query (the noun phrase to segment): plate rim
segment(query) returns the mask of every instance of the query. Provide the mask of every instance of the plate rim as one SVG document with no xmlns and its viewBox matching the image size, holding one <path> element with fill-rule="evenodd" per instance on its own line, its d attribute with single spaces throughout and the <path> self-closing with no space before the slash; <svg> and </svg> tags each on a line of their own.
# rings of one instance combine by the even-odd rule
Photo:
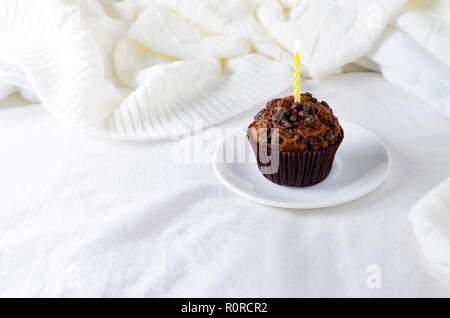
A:
<svg viewBox="0 0 450 318">
<path fill-rule="evenodd" d="M 264 199 L 260 197 L 254 196 L 236 187 L 227 181 L 218 170 L 218 166 L 219 164 L 216 159 L 219 151 L 223 146 L 224 142 L 230 137 L 236 135 L 237 131 L 242 131 L 242 127 L 236 129 L 224 137 L 216 147 L 213 156 L 213 169 L 216 176 L 222 184 L 223 184 L 231 191 L 249 200 L 263 205 L 282 208 L 293 209 L 317 209 L 340 205 L 356 200 L 365 196 L 377 189 L 386 179 L 390 172 L 392 163 L 391 156 L 389 149 L 382 139 L 370 130 L 352 122 L 346 121 L 341 121 L 342 126 L 349 124 L 362 129 L 366 131 L 376 138 L 378 142 L 382 145 L 387 155 L 387 167 L 382 177 L 373 186 L 362 192 L 350 196 L 344 199 L 332 201 L 327 203 L 308 204 L 300 205 L 296 203 L 287 203 Z"/>
</svg>

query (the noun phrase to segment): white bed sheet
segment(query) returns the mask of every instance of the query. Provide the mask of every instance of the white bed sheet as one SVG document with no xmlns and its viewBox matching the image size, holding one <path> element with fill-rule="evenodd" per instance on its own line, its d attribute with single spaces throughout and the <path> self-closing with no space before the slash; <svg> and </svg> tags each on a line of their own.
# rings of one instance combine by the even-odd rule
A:
<svg viewBox="0 0 450 318">
<path fill-rule="evenodd" d="M 392 170 L 384 184 L 371 194 L 345 205 L 315 210 L 288 210 L 257 205 L 233 194 L 217 181 L 209 163 L 174 163 L 171 154 L 178 141 L 152 142 L 119 142 L 88 136 L 55 120 L 39 105 L 29 105 L 11 98 L 0 107 L 0 296 L 134 296 L 245 297 L 359 296 L 363 297 L 402 296 L 450 296 L 450 283 L 423 257 L 407 218 L 411 207 L 425 194 L 450 175 L 450 122 L 424 103 L 386 82 L 378 73 L 358 73 L 341 75 L 318 81 L 307 81 L 304 88 L 328 101 L 341 119 L 354 122 L 373 131 L 385 141 L 392 154 Z M 221 127 L 247 126 L 256 109 L 225 123 Z M 380 288 L 368 288 L 367 281 L 372 268 L 380 269 Z"/>
</svg>

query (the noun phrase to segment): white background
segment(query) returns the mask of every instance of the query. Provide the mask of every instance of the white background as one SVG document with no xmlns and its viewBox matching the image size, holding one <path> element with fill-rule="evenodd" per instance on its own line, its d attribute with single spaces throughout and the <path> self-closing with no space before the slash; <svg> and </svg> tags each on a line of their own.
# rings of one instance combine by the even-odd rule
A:
<svg viewBox="0 0 450 318">
<path fill-rule="evenodd" d="M 147 142 L 119 142 L 88 136 L 57 121 L 39 105 L 28 105 L 14 96 L 0 105 L 0 296 L 248 296 L 295 296 L 450 296 L 450 283 L 423 256 L 407 218 L 411 207 L 431 189 L 450 175 L 450 122 L 421 101 L 385 81 L 378 73 L 353 73 L 305 83 L 304 89 L 329 102 L 340 119 L 356 123 L 376 133 L 388 146 L 392 155 L 392 170 L 386 181 L 371 194 L 348 204 L 317 210 L 288 210 L 262 206 L 236 196 L 218 182 L 209 163 L 174 163 L 171 154 L 177 141 Z M 367 288 L 368 264 L 378 264 L 381 270 L 381 289 Z M 258 108 L 226 122 L 222 127 L 246 127 Z"/>
</svg>

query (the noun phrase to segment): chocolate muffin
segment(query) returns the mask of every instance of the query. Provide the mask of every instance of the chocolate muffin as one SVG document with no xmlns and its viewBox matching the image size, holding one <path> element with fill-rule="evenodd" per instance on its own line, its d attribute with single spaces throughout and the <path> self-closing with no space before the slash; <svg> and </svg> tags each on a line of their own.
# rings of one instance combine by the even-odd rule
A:
<svg viewBox="0 0 450 318">
<path fill-rule="evenodd" d="M 324 180 L 330 173 L 336 152 L 342 141 L 344 136 L 343 130 L 329 105 L 324 101 L 320 102 L 308 92 L 301 95 L 301 103 L 295 103 L 293 95 L 280 99 L 274 99 L 268 102 L 265 108 L 258 112 L 248 129 L 247 135 L 257 158 L 258 167 L 266 178 L 275 183 L 282 185 L 298 187 L 304 187 L 316 184 Z"/>
</svg>

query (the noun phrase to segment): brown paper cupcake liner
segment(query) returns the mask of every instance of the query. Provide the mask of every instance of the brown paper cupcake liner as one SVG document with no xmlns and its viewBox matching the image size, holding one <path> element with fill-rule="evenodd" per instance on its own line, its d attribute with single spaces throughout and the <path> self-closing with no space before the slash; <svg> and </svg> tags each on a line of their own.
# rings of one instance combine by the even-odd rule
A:
<svg viewBox="0 0 450 318">
<path fill-rule="evenodd" d="M 270 174 L 266 174 L 262 173 L 264 177 L 273 182 L 280 185 L 296 187 L 307 187 L 321 182 L 328 176 L 331 170 L 336 153 L 343 139 L 342 137 L 339 142 L 334 145 L 322 150 L 317 151 L 295 152 L 279 152 L 279 167 L 276 173 Z M 259 142 L 255 148 L 254 144 L 250 142 L 257 158 L 258 169 L 261 169 L 270 165 L 270 163 L 262 163 L 259 157 Z"/>
</svg>

